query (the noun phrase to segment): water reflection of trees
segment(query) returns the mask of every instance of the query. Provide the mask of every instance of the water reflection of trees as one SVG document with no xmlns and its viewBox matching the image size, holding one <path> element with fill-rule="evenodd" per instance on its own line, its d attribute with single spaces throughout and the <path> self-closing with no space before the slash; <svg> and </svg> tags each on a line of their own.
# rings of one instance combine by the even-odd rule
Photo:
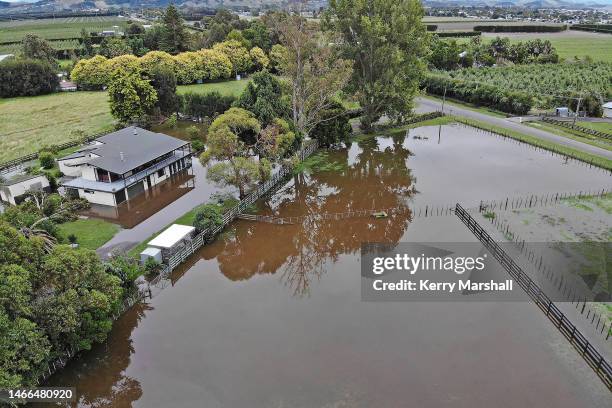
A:
<svg viewBox="0 0 612 408">
<path fill-rule="evenodd" d="M 296 295 L 308 295 L 312 281 L 321 277 L 324 272 L 326 263 L 336 261 L 340 255 L 354 253 L 360 249 L 363 242 L 379 242 L 396 243 L 401 239 L 409 223 L 411 215 L 406 202 L 414 193 L 414 180 L 406 164 L 411 152 L 403 147 L 403 137 L 395 137 L 385 148 L 380 148 L 377 139 L 372 138 L 329 153 L 329 159 L 344 166 L 340 171 L 313 172 L 309 174 L 302 173 L 289 182 L 286 187 L 260 205 L 260 214 L 283 217 L 329 213 L 342 213 L 365 209 L 398 208 L 399 212 L 391 214 L 386 220 L 366 217 L 337 220 L 325 220 L 315 216 L 306 218 L 298 225 L 274 225 L 263 223 L 239 222 L 234 233 L 218 246 L 219 252 L 215 251 L 221 270 L 230 280 L 246 280 L 256 274 L 272 274 L 278 271 L 281 281 Z"/>
<path fill-rule="evenodd" d="M 48 386 L 77 387 L 77 402 L 66 406 L 73 406 L 99 408 L 116 407 L 129 407 L 143 395 L 140 383 L 135 379 L 125 374 L 134 350 L 132 345 L 131 334 L 150 307 L 145 304 L 136 304 L 132 309 L 116 322 L 109 338 L 105 343 L 96 346 L 69 365 L 69 369 L 63 370 L 51 378 Z"/>
</svg>

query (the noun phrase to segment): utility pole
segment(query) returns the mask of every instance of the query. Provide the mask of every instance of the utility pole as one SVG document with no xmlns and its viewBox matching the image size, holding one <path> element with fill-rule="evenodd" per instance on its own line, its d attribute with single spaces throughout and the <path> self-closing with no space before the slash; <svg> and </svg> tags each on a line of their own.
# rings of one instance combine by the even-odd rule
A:
<svg viewBox="0 0 612 408">
<path fill-rule="evenodd" d="M 574 127 L 576 123 L 577 117 L 580 111 L 581 99 L 582 99 L 581 96 L 578 98 L 577 109 L 574 116 L 573 124 L 572 126 Z"/>
<path fill-rule="evenodd" d="M 443 100 L 441 109 L 441 113 L 444 114 L 444 110 L 445 100 L 447 89 L 447 85 L 445 84 L 443 95 Z"/>
</svg>

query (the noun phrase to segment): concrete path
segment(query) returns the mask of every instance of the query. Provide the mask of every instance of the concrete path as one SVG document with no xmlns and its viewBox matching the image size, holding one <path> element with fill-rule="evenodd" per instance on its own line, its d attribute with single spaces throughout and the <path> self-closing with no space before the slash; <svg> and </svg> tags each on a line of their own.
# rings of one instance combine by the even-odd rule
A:
<svg viewBox="0 0 612 408">
<path fill-rule="evenodd" d="M 598 155 L 612 160 L 612 151 L 575 140 L 556 135 L 552 133 L 531 127 L 525 125 L 506 118 L 501 118 L 474 111 L 466 108 L 458 107 L 454 105 L 446 104 L 444 108 L 445 113 L 462 116 L 520 132 L 525 134 L 566 146 L 578 149 L 588 153 Z M 416 112 L 421 113 L 435 111 L 441 109 L 441 102 L 427 98 L 419 97 L 417 100 L 417 107 Z"/>
</svg>

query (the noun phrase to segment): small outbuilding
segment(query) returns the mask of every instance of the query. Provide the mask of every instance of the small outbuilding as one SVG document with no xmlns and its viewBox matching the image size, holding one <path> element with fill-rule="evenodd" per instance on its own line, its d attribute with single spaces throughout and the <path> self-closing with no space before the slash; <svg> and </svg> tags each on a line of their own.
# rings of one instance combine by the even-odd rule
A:
<svg viewBox="0 0 612 408">
<path fill-rule="evenodd" d="M 195 227 L 191 226 L 177 224 L 173 224 L 160 234 L 148 243 L 148 247 L 158 248 L 162 253 L 162 259 L 166 259 L 178 250 L 182 246 L 190 242 L 193 237 L 195 231 Z"/>
<path fill-rule="evenodd" d="M 562 117 L 569 117 L 569 108 L 567 107 L 558 107 L 556 108 L 555 109 L 555 116 Z"/>
<path fill-rule="evenodd" d="M 63 92 L 72 92 L 77 91 L 77 85 L 73 82 L 64 80 L 59 83 L 59 90 Z"/>
<path fill-rule="evenodd" d="M 50 191 L 50 185 L 46 176 L 42 175 L 37 175 L 19 174 L 4 180 L 0 180 L 0 201 L 14 205 L 21 203 L 26 197 L 29 192 L 36 191 Z"/>
<path fill-rule="evenodd" d="M 603 113 L 603 117 L 610 118 L 612 118 L 612 101 L 610 101 L 602 105 Z"/>
<path fill-rule="evenodd" d="M 145 265 L 148 259 L 152 259 L 157 263 L 161 263 L 162 261 L 162 253 L 161 249 L 157 248 L 149 247 L 140 253 L 140 258 L 141 264 Z"/>
</svg>

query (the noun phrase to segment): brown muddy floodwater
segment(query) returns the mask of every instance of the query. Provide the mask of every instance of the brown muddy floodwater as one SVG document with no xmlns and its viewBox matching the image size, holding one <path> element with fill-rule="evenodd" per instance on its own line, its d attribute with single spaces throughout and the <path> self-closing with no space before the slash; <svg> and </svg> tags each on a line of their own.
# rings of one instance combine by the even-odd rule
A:
<svg viewBox="0 0 612 408">
<path fill-rule="evenodd" d="M 359 407 L 610 407 L 610 393 L 538 308 L 529 302 L 495 303 L 361 302 L 359 251 L 362 242 L 434 241 L 475 242 L 473 235 L 453 216 L 418 218 L 407 211 L 383 219 L 359 218 L 340 220 L 307 219 L 300 225 L 277 225 L 238 221 L 173 274 L 171 284 L 147 302 L 132 309 L 116 323 L 108 341 L 80 357 L 51 379 L 50 385 L 77 387 L 79 407 L 241 407 L 254 408 Z M 461 202 L 470 207 L 482 200 L 523 194 L 610 188 L 610 176 L 605 172 L 509 141 L 457 126 L 443 126 L 439 142 L 437 127 L 418 128 L 408 134 L 368 139 L 329 153 L 328 160 L 317 170 L 295 177 L 268 199 L 259 203 L 260 213 L 287 216 L 377 208 L 404 207 Z"/>
</svg>

